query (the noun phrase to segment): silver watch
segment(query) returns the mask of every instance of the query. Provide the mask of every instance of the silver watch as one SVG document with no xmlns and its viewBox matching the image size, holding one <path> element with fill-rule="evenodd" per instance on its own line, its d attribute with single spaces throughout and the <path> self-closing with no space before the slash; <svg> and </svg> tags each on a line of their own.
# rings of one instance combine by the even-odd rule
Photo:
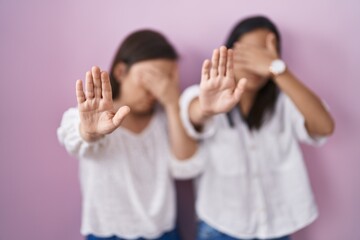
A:
<svg viewBox="0 0 360 240">
<path fill-rule="evenodd" d="M 277 59 L 273 61 L 272 62 L 270 65 L 269 69 L 270 73 L 274 76 L 277 76 L 285 72 L 286 68 L 286 65 L 284 61 L 280 59 Z"/>
</svg>

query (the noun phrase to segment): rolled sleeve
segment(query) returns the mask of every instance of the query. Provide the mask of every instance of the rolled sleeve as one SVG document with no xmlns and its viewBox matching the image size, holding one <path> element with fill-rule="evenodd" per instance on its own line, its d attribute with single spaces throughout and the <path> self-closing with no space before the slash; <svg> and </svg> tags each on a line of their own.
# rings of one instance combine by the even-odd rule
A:
<svg viewBox="0 0 360 240">
<path fill-rule="evenodd" d="M 106 137 L 94 142 L 87 142 L 81 137 L 79 128 L 80 122 L 79 114 L 77 108 L 71 108 L 66 111 L 63 115 L 61 123 L 57 131 L 57 136 L 60 143 L 66 148 L 67 152 L 74 156 L 79 156 L 90 155 L 96 153 L 102 146 L 106 145 Z"/>
<path fill-rule="evenodd" d="M 311 136 L 308 132 L 305 125 L 305 119 L 304 117 L 289 97 L 285 96 L 285 104 L 288 112 L 292 121 L 294 130 L 298 140 L 303 143 L 304 143 L 315 146 L 321 146 L 326 143 L 327 137 L 325 136 Z"/>
<path fill-rule="evenodd" d="M 190 179 L 195 177 L 202 173 L 205 165 L 206 157 L 205 150 L 201 143 L 199 145 L 198 149 L 194 155 L 187 159 L 182 160 L 178 160 L 175 156 L 171 155 L 173 156 L 170 161 L 170 168 L 172 176 L 176 179 L 184 180 L 185 179 Z"/>
</svg>

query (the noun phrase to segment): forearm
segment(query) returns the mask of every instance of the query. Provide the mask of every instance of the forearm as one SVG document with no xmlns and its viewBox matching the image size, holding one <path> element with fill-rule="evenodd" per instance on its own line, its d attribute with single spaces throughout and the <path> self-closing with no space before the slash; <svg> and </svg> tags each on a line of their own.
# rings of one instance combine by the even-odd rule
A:
<svg viewBox="0 0 360 240">
<path fill-rule="evenodd" d="M 318 96 L 314 93 L 295 77 L 290 71 L 291 70 L 286 70 L 286 72 L 274 78 L 274 80 L 281 90 L 289 96 L 302 114 L 305 119 L 305 125 L 310 135 L 316 136 L 320 136 L 329 135 L 333 133 L 334 127 L 334 122 L 330 114 L 322 103 Z"/>
<path fill-rule="evenodd" d="M 181 121 L 180 116 L 180 109 L 178 103 L 164 107 L 166 112 L 168 120 L 168 126 L 169 134 L 171 149 L 176 158 L 180 160 L 184 160 L 190 158 L 197 150 L 197 142 L 193 139 L 187 135 Z"/>
</svg>

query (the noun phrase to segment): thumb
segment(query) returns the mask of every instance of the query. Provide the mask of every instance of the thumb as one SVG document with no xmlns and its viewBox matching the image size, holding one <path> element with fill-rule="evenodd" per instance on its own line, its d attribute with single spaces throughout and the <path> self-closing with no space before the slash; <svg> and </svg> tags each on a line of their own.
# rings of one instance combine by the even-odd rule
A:
<svg viewBox="0 0 360 240">
<path fill-rule="evenodd" d="M 240 101 L 241 96 L 245 89 L 245 87 L 247 80 L 246 78 L 241 78 L 243 79 L 240 79 L 234 91 L 234 96 L 236 100 L 236 101 Z"/>
<path fill-rule="evenodd" d="M 117 127 L 119 127 L 121 123 L 125 117 L 130 111 L 130 108 L 127 106 L 122 106 L 124 107 L 120 107 L 114 116 L 112 120 L 113 124 Z"/>
<path fill-rule="evenodd" d="M 266 47 L 274 56 L 278 56 L 276 41 L 276 37 L 274 33 L 269 33 L 266 38 Z"/>
</svg>

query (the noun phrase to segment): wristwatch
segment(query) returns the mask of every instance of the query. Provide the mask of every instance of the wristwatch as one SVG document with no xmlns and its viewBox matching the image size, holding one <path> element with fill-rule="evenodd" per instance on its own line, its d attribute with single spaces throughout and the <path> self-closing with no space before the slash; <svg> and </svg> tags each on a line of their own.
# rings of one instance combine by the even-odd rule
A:
<svg viewBox="0 0 360 240">
<path fill-rule="evenodd" d="M 277 60 L 272 61 L 269 68 L 270 73 L 275 77 L 285 72 L 286 68 L 286 65 L 284 61 L 280 59 L 275 59 Z"/>
</svg>

